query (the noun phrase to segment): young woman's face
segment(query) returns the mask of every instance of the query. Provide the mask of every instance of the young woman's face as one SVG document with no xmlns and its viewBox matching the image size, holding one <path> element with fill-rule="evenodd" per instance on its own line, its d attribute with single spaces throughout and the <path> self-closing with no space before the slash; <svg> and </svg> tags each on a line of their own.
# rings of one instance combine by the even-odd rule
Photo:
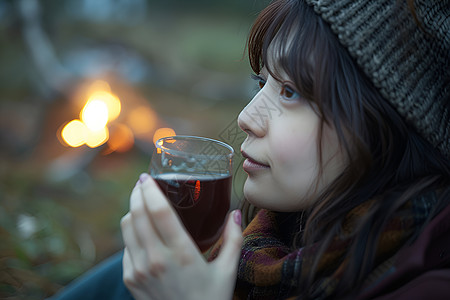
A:
<svg viewBox="0 0 450 300">
<path fill-rule="evenodd" d="M 276 80 L 264 69 L 256 78 L 261 89 L 248 105 L 243 109 L 239 116 L 238 121 L 240 128 L 247 133 L 247 137 L 242 145 L 241 149 L 246 159 L 243 166 L 248 175 L 244 188 L 244 195 L 249 202 L 258 207 L 265 208 L 277 211 L 290 212 L 309 208 L 314 205 L 315 197 L 341 173 L 345 166 L 344 156 L 339 146 L 338 139 L 334 129 L 324 123 L 321 142 L 322 146 L 322 166 L 320 166 L 318 139 L 321 119 L 315 108 L 314 104 L 303 98 L 293 89 L 293 85 L 287 76 L 282 75 L 281 81 Z"/>
</svg>

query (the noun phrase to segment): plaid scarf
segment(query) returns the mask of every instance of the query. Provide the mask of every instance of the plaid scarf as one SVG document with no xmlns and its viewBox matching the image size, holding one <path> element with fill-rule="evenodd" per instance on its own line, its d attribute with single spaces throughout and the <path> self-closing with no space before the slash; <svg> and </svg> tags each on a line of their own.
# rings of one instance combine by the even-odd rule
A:
<svg viewBox="0 0 450 300">
<path fill-rule="evenodd" d="M 234 299 L 285 299 L 290 297 L 295 298 L 299 286 L 299 278 L 308 274 L 310 264 L 306 263 L 312 259 L 317 251 L 318 243 L 292 251 L 292 237 L 287 233 L 298 227 L 293 222 L 285 221 L 287 214 L 277 213 L 261 209 L 244 231 L 244 240 L 238 270 L 238 275 Z M 333 295 L 346 266 L 346 261 L 345 257 L 350 244 L 350 236 L 352 225 L 367 212 L 374 201 L 369 201 L 358 206 L 349 212 L 344 221 L 343 228 L 344 234 L 334 239 L 320 260 L 317 269 L 320 276 L 313 285 L 313 299 L 324 299 Z M 428 217 L 436 200 L 436 197 L 418 197 L 409 201 L 396 212 L 382 231 L 376 253 L 376 261 L 383 261 L 395 254 L 399 249 L 425 221 Z M 218 254 L 220 244 L 209 251 L 209 259 L 211 260 Z"/>
</svg>

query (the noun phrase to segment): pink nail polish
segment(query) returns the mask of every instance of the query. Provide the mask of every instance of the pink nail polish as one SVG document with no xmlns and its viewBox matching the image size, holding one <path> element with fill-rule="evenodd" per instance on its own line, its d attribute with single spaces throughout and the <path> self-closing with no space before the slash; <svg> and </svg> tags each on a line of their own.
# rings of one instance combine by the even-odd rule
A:
<svg viewBox="0 0 450 300">
<path fill-rule="evenodd" d="M 238 208 L 238 210 L 235 210 L 233 214 L 233 217 L 236 224 L 240 226 L 241 224 L 241 212 Z"/>
<path fill-rule="evenodd" d="M 142 173 L 139 178 L 140 183 L 144 183 L 150 176 L 146 173 Z"/>
</svg>

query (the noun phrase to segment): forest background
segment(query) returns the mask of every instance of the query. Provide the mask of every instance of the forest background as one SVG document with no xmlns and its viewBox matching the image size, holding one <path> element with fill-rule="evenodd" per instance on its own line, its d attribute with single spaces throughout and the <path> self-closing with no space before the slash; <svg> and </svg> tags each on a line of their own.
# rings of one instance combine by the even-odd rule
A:
<svg viewBox="0 0 450 300">
<path fill-rule="evenodd" d="M 205 136 L 228 142 L 237 150 L 245 135 L 237 128 L 236 117 L 252 96 L 254 90 L 245 49 L 246 38 L 252 22 L 268 1 L 246 0 L 212 1 L 208 0 L 0 0 L 0 291 L 0 299 L 42 299 L 51 295 L 85 271 L 121 249 L 120 218 L 127 212 L 129 195 L 140 173 L 147 172 L 155 138 L 172 133 Z M 96 120 L 106 120 L 100 135 L 90 136 L 87 132 L 90 106 L 97 97 L 115 105 L 116 111 L 103 118 L 104 110 L 93 110 L 90 114 Z M 237 206 L 242 197 L 242 181 L 245 176 L 239 166 L 242 158 L 238 151 L 235 158 L 233 204 Z M 68 124 L 82 126 L 83 132 L 70 131 Z"/>
</svg>

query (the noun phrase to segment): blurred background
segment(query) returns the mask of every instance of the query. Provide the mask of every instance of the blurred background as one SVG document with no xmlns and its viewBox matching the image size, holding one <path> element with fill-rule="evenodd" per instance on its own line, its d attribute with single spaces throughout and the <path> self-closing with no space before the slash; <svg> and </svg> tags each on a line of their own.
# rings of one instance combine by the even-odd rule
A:
<svg viewBox="0 0 450 300">
<path fill-rule="evenodd" d="M 49 296 L 94 265 L 121 249 L 120 218 L 127 212 L 129 195 L 140 173 L 147 171 L 155 139 L 164 135 L 183 134 L 205 136 L 222 140 L 232 145 L 237 151 L 245 135 L 237 128 L 236 117 L 249 100 L 254 90 L 245 50 L 245 41 L 252 22 L 268 1 L 244 0 L 210 1 L 204 0 L 0 0 L 0 291 L 0 299 L 42 299 Z M 242 180 L 245 176 L 239 166 L 242 158 L 236 153 L 233 202 L 236 206 L 241 198 Z"/>
</svg>

